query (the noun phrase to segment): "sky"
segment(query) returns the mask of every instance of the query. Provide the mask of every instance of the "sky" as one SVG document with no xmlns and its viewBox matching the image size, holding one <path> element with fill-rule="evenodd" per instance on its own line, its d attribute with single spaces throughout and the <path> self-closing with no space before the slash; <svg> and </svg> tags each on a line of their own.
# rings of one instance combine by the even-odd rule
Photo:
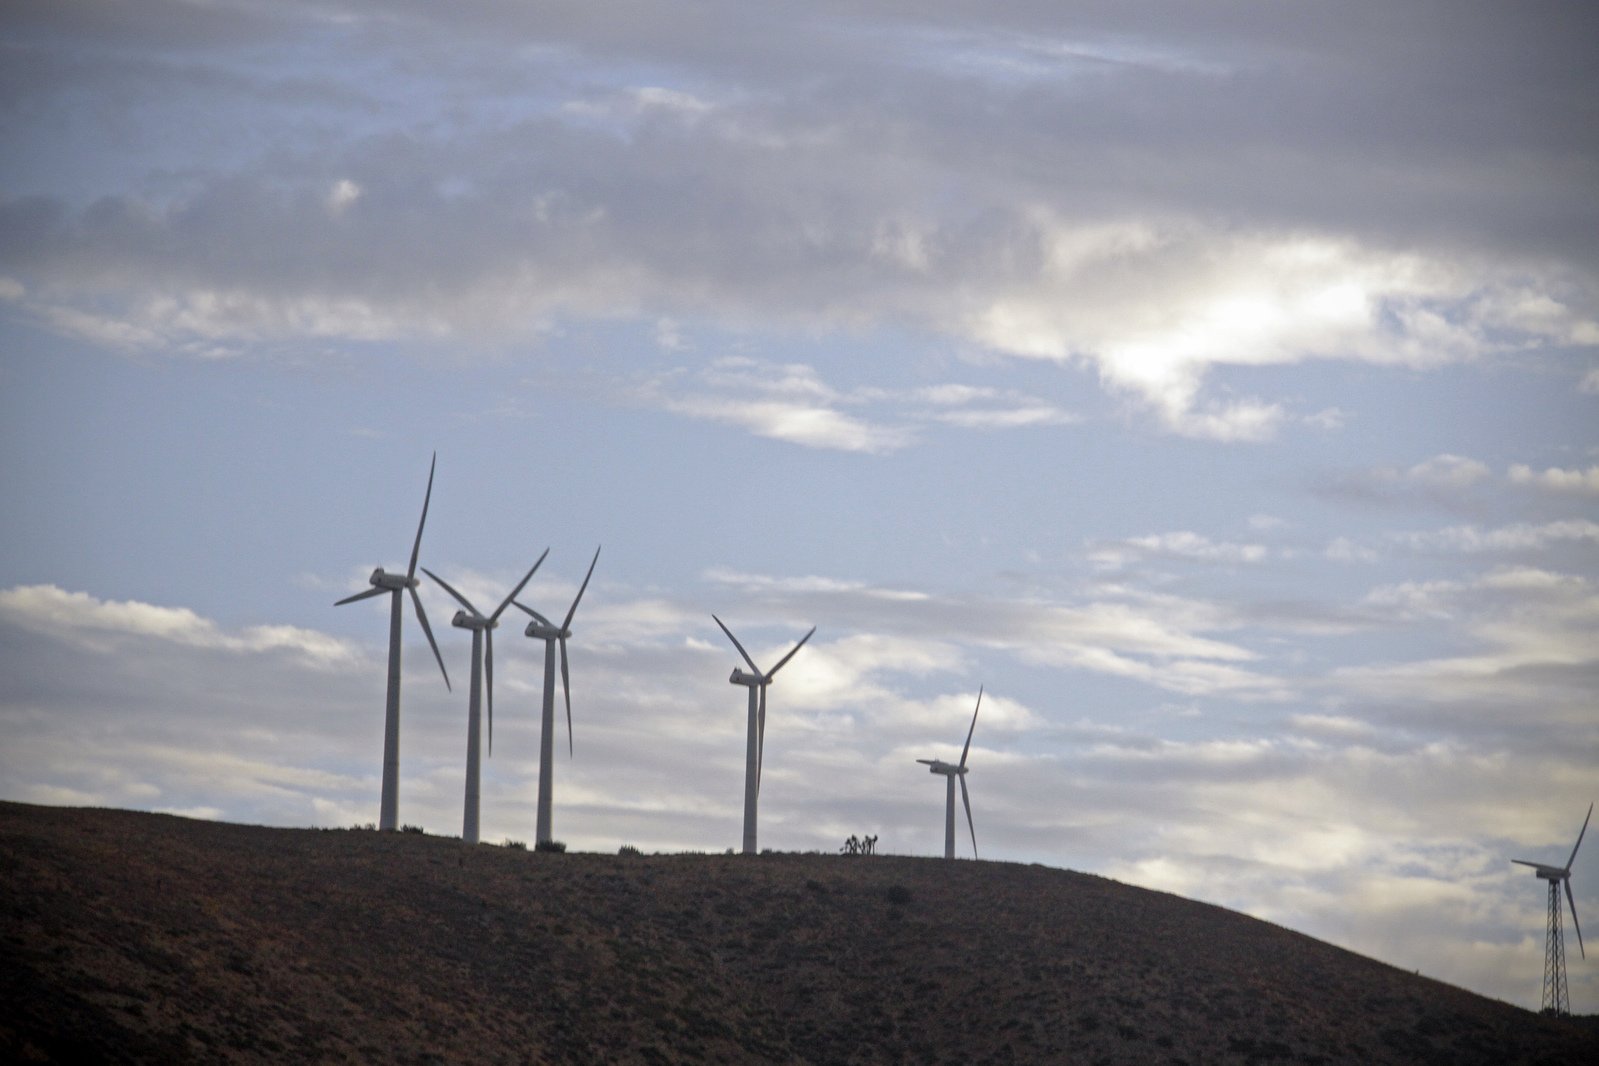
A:
<svg viewBox="0 0 1599 1066">
<path fill-rule="evenodd" d="M 818 627 L 771 687 L 759 816 L 762 848 L 835 851 L 854 833 L 900 854 L 941 854 L 944 785 L 914 759 L 957 757 L 982 685 L 968 780 L 980 857 L 1080 870 L 1227 906 L 1470 990 L 1538 1007 L 1546 886 L 1511 858 L 1563 864 L 1599 787 L 1599 12 L 1589 3 L 814 3 L 351 3 L 340 0 L 8 0 L 0 24 L 0 799 L 123 807 L 278 826 L 348 826 L 378 819 L 388 601 L 333 607 L 379 567 L 405 569 L 434 452 L 438 456 L 420 561 L 485 607 L 550 550 L 521 599 L 548 616 L 564 612 L 596 547 L 604 547 L 570 639 L 574 735 L 556 742 L 554 835 L 576 850 L 723 851 L 741 840 L 746 705 L 716 612 L 763 666 Z M 461 832 L 470 641 L 440 588 L 420 588 L 451 679 L 448 690 L 414 617 L 405 620 L 400 820 L 443 835 Z M 514 608 L 496 643 L 495 744 L 483 774 L 483 839 L 533 839 L 543 650 Z M 1599 841 L 1573 863 L 1577 915 L 1599 931 Z M 1568 957 L 1573 1010 L 1599 1012 L 1599 949 Z"/>
</svg>

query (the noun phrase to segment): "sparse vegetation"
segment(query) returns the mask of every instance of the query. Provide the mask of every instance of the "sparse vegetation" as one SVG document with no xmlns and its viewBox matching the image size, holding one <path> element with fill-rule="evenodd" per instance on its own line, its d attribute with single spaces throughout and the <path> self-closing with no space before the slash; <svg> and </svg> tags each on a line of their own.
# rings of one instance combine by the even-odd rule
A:
<svg viewBox="0 0 1599 1066">
<path fill-rule="evenodd" d="M 889 886 L 885 894 L 888 902 L 898 905 L 908 904 L 912 898 L 912 892 L 902 884 L 894 884 Z"/>
<path fill-rule="evenodd" d="M 566 845 L 563 841 L 553 840 L 539 841 L 535 846 L 535 850 L 539 852 L 554 853 L 564 853 L 566 850 Z"/>
<path fill-rule="evenodd" d="M 504 847 L 517 850 L 526 850 L 526 846 L 525 842 L 510 838 L 506 838 L 503 843 Z"/>
<path fill-rule="evenodd" d="M 641 849 L 629 844 L 622 844 L 618 851 L 618 855 L 623 856 L 638 857 L 642 855 Z"/>
<path fill-rule="evenodd" d="M 401 832 L 409 834 L 425 834 L 424 828 L 420 826 L 407 824 L 401 826 Z"/>
<path fill-rule="evenodd" d="M 877 835 L 859 837 L 851 835 L 840 849 L 841 853 L 851 855 L 870 855 L 874 854 L 877 841 Z"/>
</svg>

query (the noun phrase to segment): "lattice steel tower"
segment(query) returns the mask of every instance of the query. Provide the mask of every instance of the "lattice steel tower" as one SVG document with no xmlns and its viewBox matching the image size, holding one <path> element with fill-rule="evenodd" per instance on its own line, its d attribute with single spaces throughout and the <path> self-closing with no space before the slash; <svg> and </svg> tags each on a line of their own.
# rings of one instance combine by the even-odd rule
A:
<svg viewBox="0 0 1599 1066">
<path fill-rule="evenodd" d="M 1563 939 L 1560 893 L 1560 882 L 1550 878 L 1546 946 L 1541 1011 L 1559 1016 L 1566 1016 L 1570 1013 Z"/>
<path fill-rule="evenodd" d="M 1558 867 L 1527 860 L 1511 860 L 1516 863 L 1533 867 L 1537 877 L 1548 882 L 1548 904 L 1547 933 L 1541 1011 L 1559 1016 L 1569 1015 L 1570 1009 L 1564 952 L 1560 893 L 1563 885 L 1579 941 L 1579 951 L 1586 957 L 1570 884 L 1571 866 L 1585 833 L 1593 808 L 1591 803 L 1589 811 L 1566 865 Z"/>
</svg>

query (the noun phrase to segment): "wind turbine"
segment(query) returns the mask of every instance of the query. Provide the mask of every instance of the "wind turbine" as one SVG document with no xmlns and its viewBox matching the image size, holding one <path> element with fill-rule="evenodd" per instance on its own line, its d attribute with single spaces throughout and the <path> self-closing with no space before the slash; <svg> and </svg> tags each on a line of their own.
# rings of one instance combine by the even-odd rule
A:
<svg viewBox="0 0 1599 1066">
<path fill-rule="evenodd" d="M 1592 802 L 1578 838 L 1564 867 L 1556 867 L 1527 860 L 1511 860 L 1516 863 L 1533 867 L 1537 877 L 1548 882 L 1548 908 L 1546 948 L 1541 1010 L 1560 1016 L 1570 1014 L 1561 919 L 1560 886 L 1563 885 L 1579 941 L 1579 950 L 1585 959 L 1585 953 L 1570 884 L 1571 866 L 1586 830 L 1593 808 Z"/>
<path fill-rule="evenodd" d="M 526 637 L 543 639 L 545 643 L 545 658 L 537 815 L 536 844 L 544 844 L 552 840 L 554 689 L 555 648 L 559 644 L 562 688 L 565 696 L 569 739 L 569 757 L 572 753 L 572 727 L 567 648 L 567 640 L 571 635 L 570 625 L 596 565 L 600 549 L 598 547 L 589 569 L 562 623 L 557 627 L 541 614 L 514 600 L 515 606 L 535 619 L 525 629 Z"/>
<path fill-rule="evenodd" d="M 961 794 L 971 834 L 975 859 L 977 855 L 974 828 L 965 776 L 968 772 L 966 764 L 971 741 L 981 704 L 983 690 L 980 686 L 976 707 L 959 763 L 951 764 L 935 759 L 918 759 L 917 762 L 928 765 L 931 773 L 944 775 L 947 780 L 945 831 L 945 859 L 955 858 L 955 780 L 959 778 Z"/>
<path fill-rule="evenodd" d="M 548 547 L 526 574 L 492 614 L 485 617 L 464 596 L 427 568 L 421 568 L 466 609 L 456 611 L 451 625 L 472 631 L 472 656 L 464 814 L 462 839 L 468 843 L 477 843 L 479 838 L 480 776 L 480 708 L 485 673 L 487 686 L 489 754 L 492 755 L 493 630 L 497 627 L 500 615 L 531 578 L 548 553 Z"/>
<path fill-rule="evenodd" d="M 744 854 L 756 855 L 756 817 L 764 744 L 764 729 L 766 714 L 766 690 L 777 671 L 793 657 L 815 632 L 815 626 L 769 671 L 763 673 L 725 624 L 713 613 L 713 618 L 732 642 L 752 672 L 747 674 L 735 667 L 728 682 L 749 688 L 745 796 L 742 850 Z"/>
<path fill-rule="evenodd" d="M 424 504 L 407 570 L 404 575 L 385 571 L 381 566 L 375 569 L 369 579 L 372 588 L 337 601 L 335 607 L 387 593 L 391 594 L 387 690 L 379 828 L 386 831 L 397 830 L 401 663 L 401 636 L 402 592 L 409 591 L 415 612 L 439 665 L 448 689 L 450 684 L 441 656 L 416 589 L 420 582 L 414 575 L 417 568 L 420 544 L 430 499 L 436 460 L 436 451 L 432 460 Z"/>
</svg>

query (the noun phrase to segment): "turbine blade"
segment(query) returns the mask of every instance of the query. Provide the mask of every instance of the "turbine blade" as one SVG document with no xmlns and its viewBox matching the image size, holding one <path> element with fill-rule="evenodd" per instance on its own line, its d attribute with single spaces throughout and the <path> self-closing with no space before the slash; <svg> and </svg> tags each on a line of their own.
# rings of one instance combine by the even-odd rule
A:
<svg viewBox="0 0 1599 1066">
<path fill-rule="evenodd" d="M 554 628 L 547 618 L 535 610 L 523 604 L 519 601 L 513 600 L 513 605 L 533 618 L 542 625 L 547 627 Z"/>
<path fill-rule="evenodd" d="M 983 690 L 981 685 L 973 718 L 959 764 L 960 767 L 965 767 L 972 737 L 975 730 L 975 725 L 980 708 Z"/>
<path fill-rule="evenodd" d="M 968 791 L 964 775 L 956 775 L 960 777 L 961 792 L 972 840 L 974 852 L 974 859 L 978 857 L 975 835 L 975 828 L 973 823 Z"/>
<path fill-rule="evenodd" d="M 761 781 L 764 753 L 764 731 L 766 716 L 766 684 L 761 684 L 759 688 L 757 723 L 757 751 L 756 788 L 758 796 Z"/>
<path fill-rule="evenodd" d="M 416 614 L 434 654 L 443 675 L 448 691 L 453 691 L 437 644 L 435 640 L 420 598 L 414 586 L 408 588 Z"/>
<path fill-rule="evenodd" d="M 598 546 L 587 573 L 577 595 L 571 605 L 561 627 L 562 631 L 568 630 L 578 605 L 581 600 L 594 570 L 600 551 Z"/>
<path fill-rule="evenodd" d="M 544 552 L 524 576 L 514 589 L 509 593 L 490 617 L 490 621 L 497 620 L 516 595 L 521 591 L 547 556 L 549 550 L 547 547 Z"/>
<path fill-rule="evenodd" d="M 750 657 L 744 648 L 724 623 L 713 613 L 713 618 L 732 642 L 752 672 L 757 676 L 761 676 L 761 672 Z"/>
<path fill-rule="evenodd" d="M 421 516 L 411 555 L 407 573 L 408 580 L 413 578 L 417 567 L 421 537 L 428 509 L 436 464 L 436 450 L 433 455 L 425 498 Z"/>
<path fill-rule="evenodd" d="M 390 590 L 375 586 L 361 592 L 347 597 L 336 602 L 335 606 L 343 605 L 376 596 Z"/>
<path fill-rule="evenodd" d="M 569 739 L 569 758 L 574 754 L 572 734 L 572 722 L 566 637 L 563 637 L 559 640 L 562 682 L 565 699 Z"/>
<path fill-rule="evenodd" d="M 476 617 L 481 618 L 481 613 L 460 593 L 428 568 L 422 567 L 423 572 L 441 586 L 471 614 Z"/>
<path fill-rule="evenodd" d="M 770 681 L 777 671 L 791 659 L 810 638 L 817 629 L 814 625 L 809 632 L 765 675 L 765 680 Z"/>
<path fill-rule="evenodd" d="M 485 672 L 487 717 L 488 721 L 488 754 L 492 757 L 493 727 L 493 646 L 492 629 L 488 629 L 485 634 L 486 644 Z"/>
<path fill-rule="evenodd" d="M 1580 845 L 1593 811 L 1593 804 L 1591 803 L 1581 831 L 1579 833 L 1579 837 L 1567 862 L 1564 868 L 1568 873 Z"/>
<path fill-rule="evenodd" d="M 1582 956 L 1585 960 L 1585 949 L 1583 945 L 1579 922 L 1576 914 L 1574 900 L 1570 886 L 1569 878 L 1563 879 L 1566 893 L 1570 907 L 1573 924 L 1577 931 L 1579 942 L 1579 949 Z"/>
</svg>

